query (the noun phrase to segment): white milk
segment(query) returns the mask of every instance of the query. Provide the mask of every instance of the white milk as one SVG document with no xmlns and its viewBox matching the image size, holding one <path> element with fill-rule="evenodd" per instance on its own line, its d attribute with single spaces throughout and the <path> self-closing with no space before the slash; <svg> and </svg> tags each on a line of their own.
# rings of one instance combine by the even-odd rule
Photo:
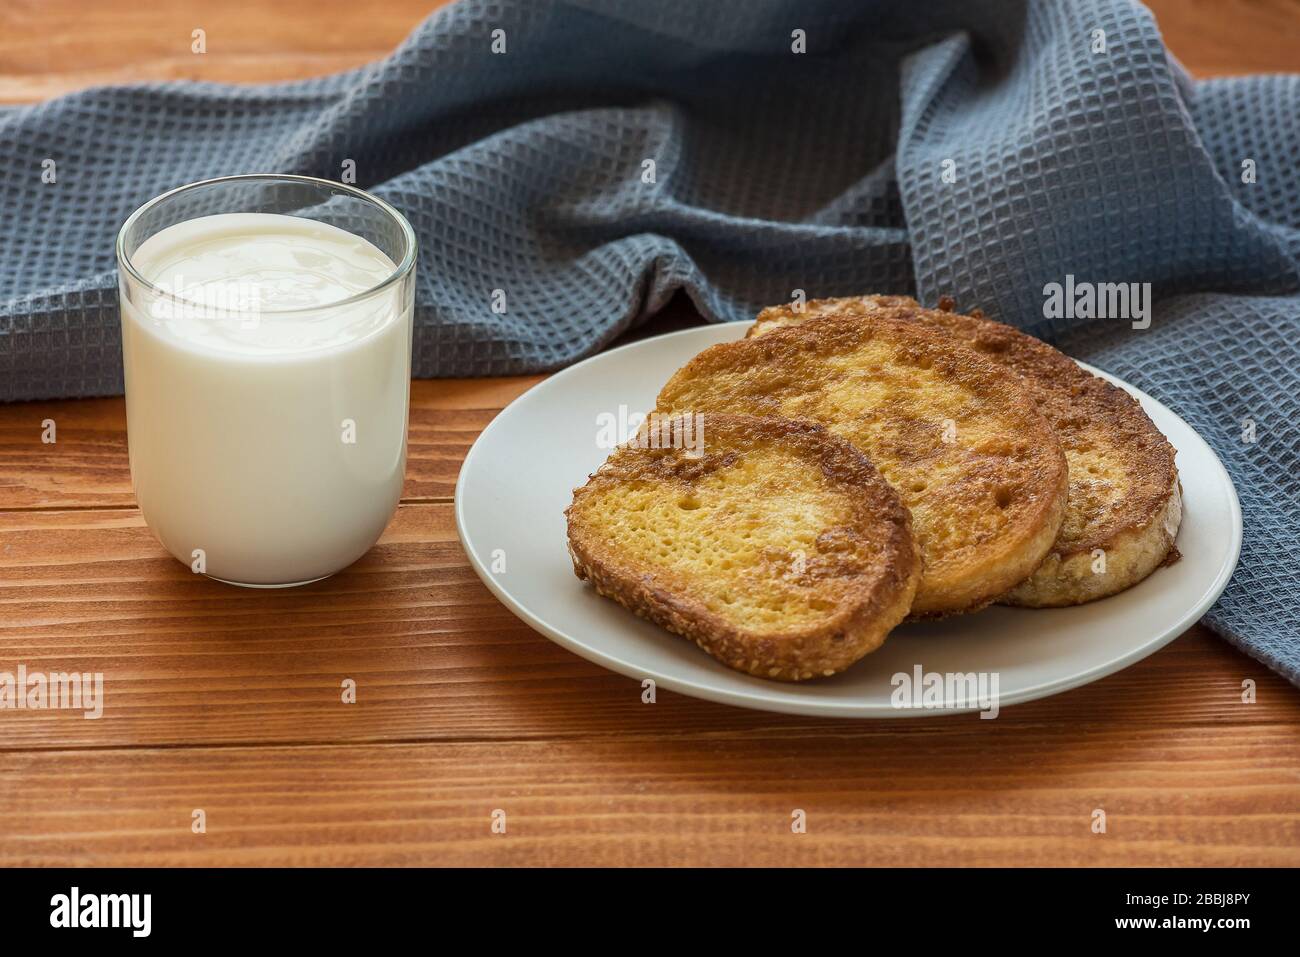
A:
<svg viewBox="0 0 1300 957">
<path fill-rule="evenodd" d="M 412 314 L 409 287 L 404 281 L 353 304 L 324 308 L 375 287 L 395 273 L 394 263 L 373 244 L 331 225 L 267 212 L 207 216 L 169 226 L 146 240 L 130 258 L 139 274 L 179 298 L 122 292 L 122 317 L 130 463 L 138 503 L 148 524 L 169 551 L 183 562 L 218 579 L 247 584 L 293 584 L 321 578 L 354 562 L 375 542 L 396 509 L 404 476 Z"/>
</svg>

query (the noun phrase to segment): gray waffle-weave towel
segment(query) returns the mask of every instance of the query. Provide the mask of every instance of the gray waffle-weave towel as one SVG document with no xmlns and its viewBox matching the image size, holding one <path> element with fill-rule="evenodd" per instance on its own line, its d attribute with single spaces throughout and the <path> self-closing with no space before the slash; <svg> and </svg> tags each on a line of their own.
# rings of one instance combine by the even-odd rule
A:
<svg viewBox="0 0 1300 957">
<path fill-rule="evenodd" d="M 1134 0 L 709 0 L 465 0 L 434 15 L 385 61 L 338 77 L 266 88 L 174 83 L 90 90 L 31 107 L 0 109 L 0 400 L 112 394 L 122 387 L 112 239 L 124 218 L 145 199 L 185 182 L 239 172 L 280 171 L 336 178 L 351 159 L 359 182 L 403 209 L 422 239 L 414 365 L 419 376 L 494 375 L 554 369 L 599 350 L 683 288 L 709 319 L 738 321 L 800 289 L 819 296 L 871 291 L 913 293 L 932 304 L 942 293 L 1049 339 L 1159 397 L 1194 425 L 1227 463 L 1243 501 L 1246 535 L 1241 567 L 1208 622 L 1232 642 L 1300 684 L 1300 354 L 1300 77 L 1280 75 L 1193 83 L 1166 52 L 1152 16 Z M 1045 320 L 1044 287 L 1069 275 L 1088 282 L 1150 282 L 1156 302 L 1149 330 L 1122 320 Z M 492 290 L 507 289 L 508 312 L 493 312 Z"/>
</svg>

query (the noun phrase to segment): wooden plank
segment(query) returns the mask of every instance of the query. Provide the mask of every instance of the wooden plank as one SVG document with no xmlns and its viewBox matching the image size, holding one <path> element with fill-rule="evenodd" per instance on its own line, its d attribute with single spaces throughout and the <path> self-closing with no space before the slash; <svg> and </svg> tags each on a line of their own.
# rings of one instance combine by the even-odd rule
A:
<svg viewBox="0 0 1300 957">
<path fill-rule="evenodd" d="M 221 4 L 185 2 L 142 4 L 125 0 L 9 0 L 0 7 L 0 102 L 19 103 L 49 98 L 94 85 L 179 80 L 243 83 L 267 83 L 339 72 L 385 57 L 419 23 L 448 0 L 389 0 L 377 5 L 347 0 L 223 0 Z M 205 30 L 206 53 L 193 53 L 193 30 Z"/>
<path fill-rule="evenodd" d="M 867 734 L 863 724 L 749 712 L 663 693 L 656 707 L 641 705 L 639 682 L 609 673 L 566 652 L 520 623 L 476 578 L 457 541 L 451 505 L 404 505 L 378 546 L 352 568 L 328 581 L 282 592 L 240 589 L 200 578 L 165 553 L 133 509 L 0 513 L 0 670 L 103 672 L 105 679 L 105 713 L 95 721 L 69 711 L 0 711 L 0 747 L 8 748 L 549 737 L 617 734 L 626 729 L 673 734 L 803 728 L 831 734 Z M 998 724 L 1054 723 L 1062 737 L 1109 725 L 1120 714 L 1133 726 L 1184 728 L 1212 723 L 1241 729 L 1300 721 L 1300 698 L 1280 678 L 1196 628 L 1157 656 L 1096 685 L 1006 711 Z M 987 721 L 955 717 L 890 723 L 881 735 L 978 735 Z M 358 682 L 358 705 L 343 705 L 340 688 L 346 677 Z M 1257 682 L 1258 703 L 1241 703 L 1242 680 Z"/>
<path fill-rule="evenodd" d="M 35 102 L 95 85 L 168 80 L 199 80 L 236 83 L 268 83 L 340 72 L 383 58 L 445 0 L 389 0 L 382 4 L 363 4 L 348 0 L 282 0 L 272 5 L 259 0 L 227 0 L 221 4 L 193 3 L 141 4 L 127 0 L 11 0 L 0 6 L 0 103 Z M 1168 45 L 1188 68 L 1200 76 L 1295 71 L 1300 22 L 1295 0 L 1148 0 Z M 207 53 L 195 55 L 191 48 L 194 29 L 206 30 Z"/>
<path fill-rule="evenodd" d="M 480 742 L 279 748 L 163 749 L 0 754 L 0 864 L 17 865 L 728 865 L 1300 865 L 1300 758 L 1292 728 L 1240 728 L 1207 724 L 1192 735 L 1150 730 L 1119 713 L 1086 731 L 988 721 L 980 735 L 824 734 L 693 736 L 627 734 L 584 741 Z M 491 814 L 505 811 L 506 834 L 491 833 Z M 794 810 L 806 813 L 807 833 L 791 833 Z M 206 834 L 190 830 L 195 808 L 206 814 Z M 1092 833 L 1094 810 L 1106 812 L 1106 833 Z"/>
<path fill-rule="evenodd" d="M 467 445 L 502 406 L 538 378 L 414 383 L 407 502 L 375 551 L 336 579 L 287 593 L 252 593 L 196 579 L 158 547 L 132 506 L 121 400 L 0 405 L 0 668 L 104 671 L 107 703 L 97 722 L 66 712 L 0 711 L 0 863 L 85 864 L 1225 864 L 1300 864 L 1300 699 L 1289 685 L 1199 628 L 1133 668 L 1062 696 L 1007 709 L 995 723 L 964 716 L 879 723 L 826 722 L 722 707 L 660 691 L 656 705 L 641 704 L 639 685 L 568 654 L 520 624 L 476 580 L 456 542 L 448 499 Z M 98 83 L 183 78 L 244 82 L 292 79 L 354 67 L 387 54 L 437 2 L 400 0 L 377 6 L 346 0 L 145 5 L 118 0 L 14 0 L 0 7 L 0 102 L 26 102 Z M 1295 0 L 1152 0 L 1163 34 L 1180 61 L 1200 75 L 1295 69 Z M 488 814 L 506 808 L 509 833 L 491 835 Z M 189 53 L 190 30 L 207 30 L 209 53 Z M 791 809 L 808 811 L 809 833 L 790 834 Z M 342 677 L 358 681 L 358 704 L 339 700 Z M 192 835 L 190 811 L 208 811 L 208 834 Z M 40 443 L 42 419 L 56 419 L 59 443 Z M 1095 807 L 1108 812 L 1107 834 L 1090 833 Z M 1241 702 L 1242 680 L 1258 682 L 1258 702 Z"/>
<path fill-rule="evenodd" d="M 0 510 L 88 507 L 120 508 L 134 505 L 128 459 L 125 408 L 122 398 L 0 404 Z M 408 443 L 408 464 L 403 496 L 406 501 L 450 499 L 463 458 L 479 433 L 501 408 L 545 377 L 538 375 L 485 379 L 416 380 L 412 382 Z M 54 443 L 45 442 L 48 421 L 54 423 Z"/>
<path fill-rule="evenodd" d="M 20 508 L 118 507 L 134 505 L 127 454 L 124 404 L 120 398 L 72 401 L 30 402 L 0 404 L 0 510 Z"/>
<path fill-rule="evenodd" d="M 1295 0 L 1142 0 L 1155 15 L 1164 40 L 1177 58 L 1196 76 L 1208 77 L 1276 72 L 1296 72 L 1300 67 L 1297 49 L 1300 44 L 1300 4 Z"/>
</svg>

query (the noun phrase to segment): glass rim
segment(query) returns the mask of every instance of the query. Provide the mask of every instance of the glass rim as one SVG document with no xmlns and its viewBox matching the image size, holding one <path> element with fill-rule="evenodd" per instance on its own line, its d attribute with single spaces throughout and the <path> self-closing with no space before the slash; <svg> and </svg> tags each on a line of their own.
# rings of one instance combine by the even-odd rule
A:
<svg viewBox="0 0 1300 957">
<path fill-rule="evenodd" d="M 392 273 L 374 286 L 343 299 L 326 304 L 275 310 L 258 309 L 260 314 L 269 316 L 321 311 L 356 304 L 392 286 L 411 273 L 418 257 L 418 239 L 408 220 L 399 210 L 377 196 L 354 186 L 320 178 L 296 174 L 251 173 L 230 175 L 192 182 L 166 191 L 147 201 L 130 214 L 119 229 L 115 243 L 115 254 L 118 265 L 136 282 L 150 292 L 180 305 L 194 305 L 192 301 L 161 288 L 138 271 L 125 250 L 126 233 L 146 212 L 173 197 L 190 190 L 220 184 L 261 180 L 271 182 L 277 181 L 327 187 L 331 190 L 340 191 L 377 206 L 397 224 L 406 243 L 405 254 Z M 235 314 L 249 310 L 225 309 Z"/>
</svg>

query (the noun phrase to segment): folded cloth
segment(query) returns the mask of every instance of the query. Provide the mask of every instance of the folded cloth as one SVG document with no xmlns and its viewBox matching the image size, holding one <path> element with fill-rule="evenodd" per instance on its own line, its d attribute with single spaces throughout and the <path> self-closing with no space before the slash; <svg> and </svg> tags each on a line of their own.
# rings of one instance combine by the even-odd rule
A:
<svg viewBox="0 0 1300 957">
<path fill-rule="evenodd" d="M 156 84 L 90 90 L 0 116 L 0 400 L 99 395 L 122 391 L 113 238 L 124 217 L 148 198 L 183 183 L 232 173 L 276 171 L 355 180 L 403 210 L 421 238 L 414 362 L 417 376 L 496 375 L 554 369 L 597 351 L 683 290 L 709 320 L 737 320 L 796 295 L 909 292 L 932 304 L 941 294 L 1036 333 L 1148 390 L 1189 420 L 1226 461 L 1242 499 L 1246 537 L 1240 570 L 1206 621 L 1232 642 L 1300 684 L 1300 438 L 1300 163 L 1300 77 L 1276 76 L 1193 82 L 1168 55 L 1150 12 L 1132 0 L 881 0 L 848 4 L 835 0 L 465 0 L 434 15 L 385 61 L 340 76 L 280 86 Z M 1155 307 L 1142 315 L 1092 319 L 1047 305 L 1049 286 L 1074 283 L 1149 283 Z"/>
</svg>

